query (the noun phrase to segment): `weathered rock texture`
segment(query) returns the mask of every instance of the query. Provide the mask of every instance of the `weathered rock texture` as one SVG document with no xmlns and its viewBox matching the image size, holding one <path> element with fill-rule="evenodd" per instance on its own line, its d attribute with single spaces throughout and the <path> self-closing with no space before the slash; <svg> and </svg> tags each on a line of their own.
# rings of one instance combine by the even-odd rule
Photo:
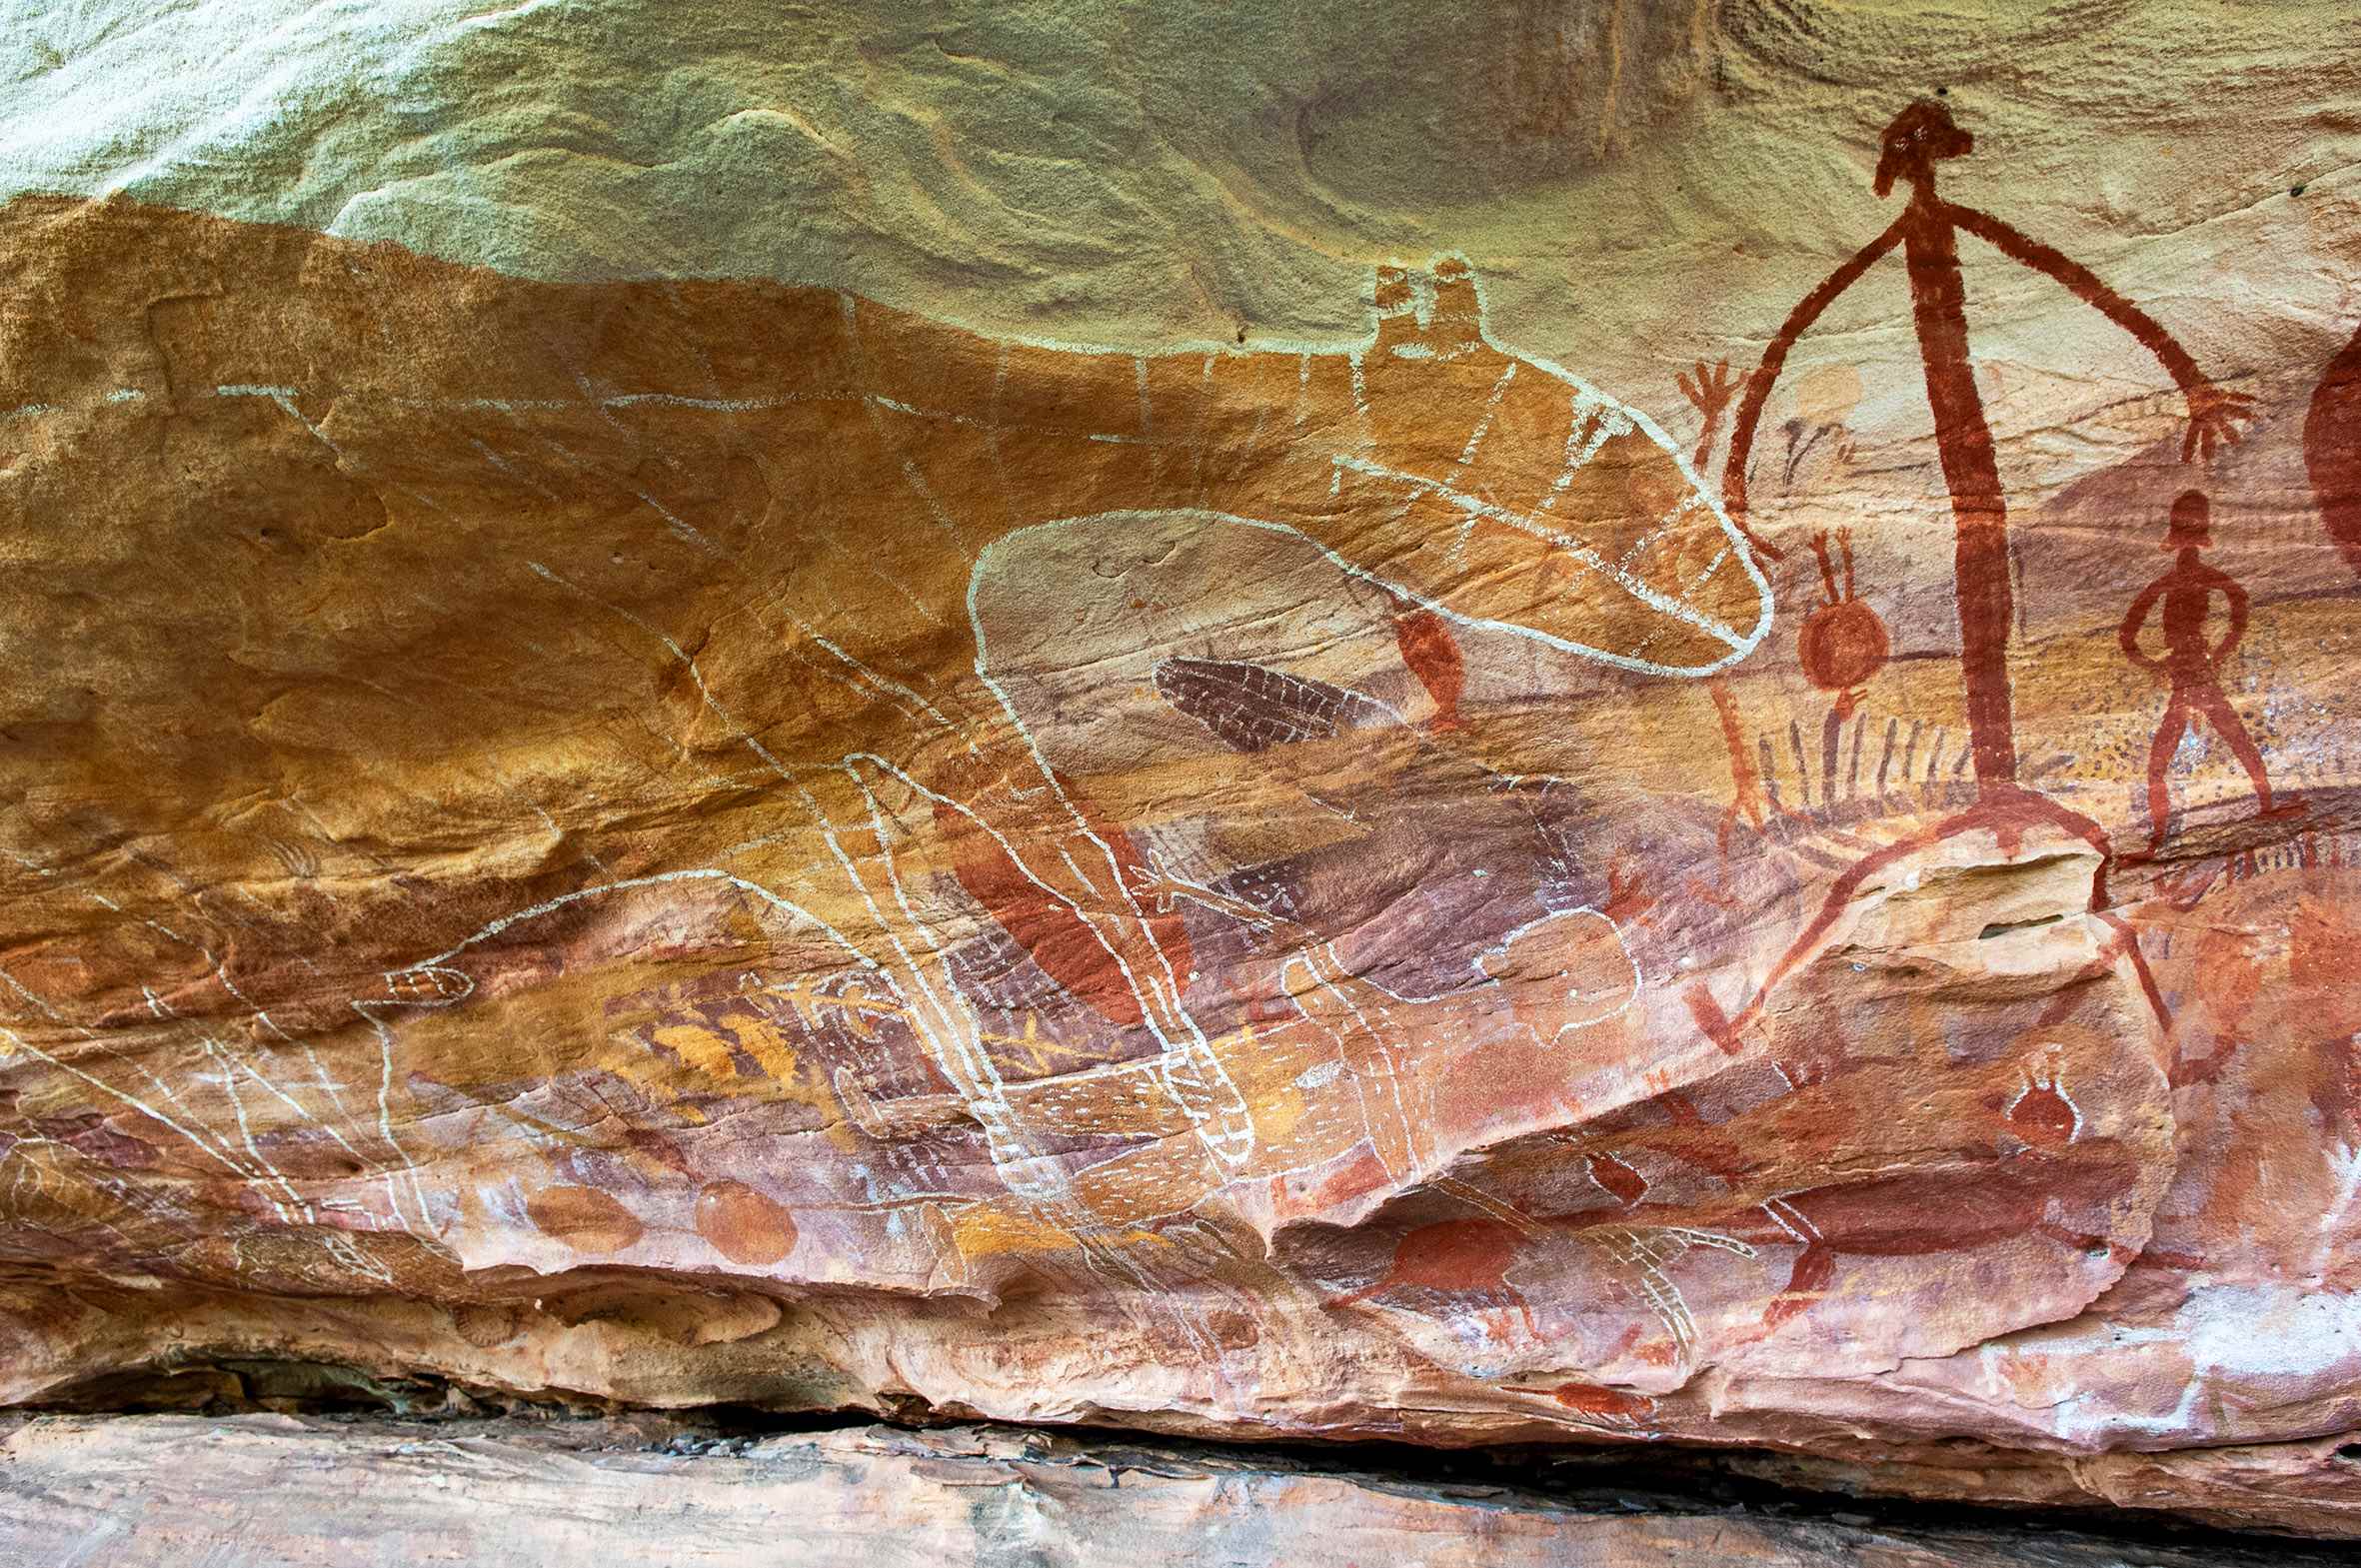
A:
<svg viewBox="0 0 2361 1568">
<path fill-rule="evenodd" d="M 254 1414 L 229 1419 L 40 1417 L 0 1435 L 1 1540 L 28 1561 L 103 1561 L 119 1568 L 183 1565 L 233 1541 L 242 1568 L 318 1563 L 579 1563 L 592 1554 L 659 1563 L 773 1563 L 783 1555 L 808 1568 L 1094 1563 L 1354 1568 L 1368 1562 L 1449 1568 L 1473 1561 L 1554 1568 L 1654 1568 L 1663 1562 L 1782 1568 L 2121 1568 L 2126 1545 L 2066 1530 L 2023 1530 L 1997 1518 L 1958 1518 L 1931 1530 L 1898 1529 L 1849 1510 L 1827 1519 L 1737 1504 L 1709 1507 L 1601 1488 L 1533 1490 L 1503 1477 L 1411 1482 L 1257 1455 L 1165 1452 L 994 1429 L 853 1429 L 778 1438 L 720 1438 L 641 1419 L 521 1427 L 490 1421 L 341 1423 Z M 2238 1568 L 2291 1561 L 2286 1546 L 2205 1540 L 2146 1540 L 2129 1549 L 2143 1568 Z"/>
<path fill-rule="evenodd" d="M 1739 1506 L 1697 1507 L 1602 1488 L 1552 1495 L 1502 1480 L 1412 1481 L 1309 1468 L 1263 1455 L 1175 1454 L 980 1428 L 917 1434 L 880 1427 L 755 1440 L 670 1431 L 648 1420 L 517 1427 L 485 1422 L 328 1424 L 281 1416 L 86 1418 L 46 1416 L 0 1436 L 0 1491 L 17 1560 L 179 1567 L 233 1543 L 241 1566 L 458 1562 L 576 1565 L 591 1557 L 682 1564 L 772 1563 L 786 1556 L 802 1568 L 1098 1564 L 1447 1568 L 1471 1562 L 1556 1568 L 1651 1568 L 1678 1562 L 1804 1568 L 2122 1568 L 2125 1546 L 2067 1531 L 2014 1529 L 1991 1519 L 1899 1532 L 1855 1512 L 1821 1520 Z M 2237 1568 L 2289 1561 L 2285 1547 L 2145 1541 L 2129 1549 L 2143 1568 Z"/>
<path fill-rule="evenodd" d="M 2352 671 L 2361 529 L 2356 43 L 2335 12 L 2124 5 L 1957 25 L 1878 6 L 1380 8 L 1301 33 L 1195 6 L 917 20 L 538 3 L 477 15 L 391 7 L 340 35 L 204 13 L 29 20 L 0 288 L 0 1401 L 80 1399 L 122 1375 L 273 1356 L 532 1394 L 1125 1425 L 1200 1436 L 1755 1445 L 1851 1485 L 2160 1508 L 2297 1531 L 2361 1529 L 2339 1444 L 2361 1426 L 2361 905 Z"/>
</svg>

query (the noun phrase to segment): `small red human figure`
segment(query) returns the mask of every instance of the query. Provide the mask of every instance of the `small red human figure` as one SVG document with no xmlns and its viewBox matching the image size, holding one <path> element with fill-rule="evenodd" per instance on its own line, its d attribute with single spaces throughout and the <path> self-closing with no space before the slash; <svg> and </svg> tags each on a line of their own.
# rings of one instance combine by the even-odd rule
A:
<svg viewBox="0 0 2361 1568">
<path fill-rule="evenodd" d="M 1880 257 L 1902 246 L 1940 457 L 1956 520 L 1955 581 L 1971 752 L 1979 792 L 2015 788 L 2016 761 L 2006 650 L 2012 600 L 2004 498 L 1969 354 L 1957 236 L 1962 230 L 1986 241 L 2007 257 L 2051 277 L 2122 328 L 2160 361 L 2186 399 L 2190 424 L 2183 445 L 2184 461 L 2238 439 L 2237 422 L 2251 417 L 2248 398 L 2214 386 L 2162 326 L 2079 264 L 1984 212 L 1942 200 L 1935 191 L 1935 164 L 1970 153 L 1974 140 L 1939 102 L 1920 101 L 1901 111 L 1885 131 L 1873 189 L 1883 198 L 1900 179 L 1913 188 L 1901 216 L 1803 298 L 1784 322 L 1746 385 L 1723 474 L 1725 510 L 1743 535 L 1769 560 L 1781 556 L 1747 530 L 1746 478 L 1754 434 L 1769 395 L 1797 338 Z"/>
<path fill-rule="evenodd" d="M 1823 603 L 1805 619 L 1797 638 L 1799 663 L 1817 688 L 1837 694 L 1833 718 L 1838 725 L 1851 716 L 1861 697 L 1860 689 L 1886 665 L 1891 644 L 1882 619 L 1856 596 L 1849 530 L 1839 533 L 1837 541 L 1843 564 L 1841 592 L 1824 530 L 1812 540 L 1823 584 Z"/>
<path fill-rule="evenodd" d="M 2167 771 L 2182 737 L 2200 716 L 2218 733 L 2249 774 L 2263 815 L 2275 810 L 2263 758 L 2220 688 L 2219 666 L 2245 635 L 2249 607 L 2248 594 L 2233 578 L 2201 562 L 2200 553 L 2211 545 L 2208 501 L 2202 493 L 2189 490 L 2174 502 L 2164 549 L 2177 552 L 2174 565 L 2144 589 L 2132 603 L 2119 629 L 2119 643 L 2127 660 L 2169 685 L 2169 697 L 2150 749 L 2147 776 L 2152 854 L 2162 846 L 2169 825 L 2170 801 Z M 2139 636 L 2148 617 L 2161 599 L 2164 658 L 2150 658 L 2140 647 Z M 2209 643 L 2205 630 L 2211 601 L 2217 593 L 2225 600 L 2230 624 L 2219 643 Z"/>
</svg>

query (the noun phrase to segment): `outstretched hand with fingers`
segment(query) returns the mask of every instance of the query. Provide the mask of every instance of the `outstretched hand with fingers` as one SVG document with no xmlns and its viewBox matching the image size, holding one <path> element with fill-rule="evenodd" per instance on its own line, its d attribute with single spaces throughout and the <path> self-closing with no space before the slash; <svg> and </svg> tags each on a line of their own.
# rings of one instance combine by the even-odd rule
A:
<svg viewBox="0 0 2361 1568">
<path fill-rule="evenodd" d="M 1737 387 L 1726 360 L 1715 362 L 1710 368 L 1701 360 L 1695 363 L 1693 373 L 1676 373 L 1676 383 L 1684 397 L 1704 415 L 1709 427 L 1716 421 Z"/>
<path fill-rule="evenodd" d="M 2243 436 L 2241 425 L 2254 419 L 2252 397 L 2208 382 L 2200 382 L 2186 390 L 2189 421 L 2182 448 L 2182 461 L 2189 462 L 2200 456 L 2210 461 L 2218 447 L 2234 446 Z"/>
</svg>

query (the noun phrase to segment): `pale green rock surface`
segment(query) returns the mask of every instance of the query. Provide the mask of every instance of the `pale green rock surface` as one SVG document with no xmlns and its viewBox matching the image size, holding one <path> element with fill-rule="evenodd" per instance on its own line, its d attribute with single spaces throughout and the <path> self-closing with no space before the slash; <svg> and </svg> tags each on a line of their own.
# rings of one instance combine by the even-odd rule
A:
<svg viewBox="0 0 2361 1568">
<path fill-rule="evenodd" d="M 0 127 L 0 192 L 124 193 L 234 217 L 296 223 L 543 278 L 754 276 L 827 284 L 1005 332 L 1122 343 L 1356 334 L 1369 262 L 1460 250 L 1485 272 L 1510 333 L 1661 404 L 1670 361 L 1747 353 L 1809 281 L 1891 216 L 1867 188 L 1876 133 L 1901 103 L 1939 87 L 1984 143 L 1954 187 L 2087 261 L 2137 298 L 2210 295 L 2196 337 L 2236 349 L 2262 320 L 2349 305 L 2356 124 L 2320 104 L 2317 83 L 2361 71 L 2361 40 L 2335 2 L 2225 8 L 2133 0 L 2092 6 L 1706 3 L 1429 5 L 1398 0 L 1300 0 L 1270 4 L 654 4 L 638 0 L 89 3 L 20 8 L 0 42 L 11 91 Z M 2029 348 L 2054 339 L 2077 307 L 2036 279 L 1998 275 L 2009 336 Z M 1825 326 L 1872 360 L 1912 353 L 1895 298 L 1863 296 Z M 2264 277 L 2274 295 L 2208 286 L 2219 272 Z"/>
</svg>

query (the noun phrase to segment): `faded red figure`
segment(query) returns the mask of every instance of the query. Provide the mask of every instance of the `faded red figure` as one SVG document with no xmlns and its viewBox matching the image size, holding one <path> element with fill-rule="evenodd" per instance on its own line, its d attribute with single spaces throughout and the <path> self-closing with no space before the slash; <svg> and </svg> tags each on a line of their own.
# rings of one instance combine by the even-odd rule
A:
<svg viewBox="0 0 2361 1568">
<path fill-rule="evenodd" d="M 1885 132 L 1873 187 L 1882 198 L 1899 179 L 1912 187 L 1907 204 L 1895 222 L 1831 274 L 1791 311 L 1749 380 L 1734 427 L 1723 478 L 1726 512 L 1746 532 L 1746 476 L 1753 437 L 1765 404 L 1796 339 L 1879 258 L 1900 245 L 1904 254 L 1940 457 L 1956 523 L 1955 577 L 1972 759 L 1980 791 L 2015 784 L 2016 763 L 2006 649 L 2012 600 L 2003 491 L 1970 360 L 1958 248 L 1960 230 L 1985 240 L 2006 256 L 2054 279 L 2134 337 L 2171 375 L 2188 403 L 2184 461 L 2238 438 L 2237 422 L 2250 417 L 2249 399 L 2213 386 L 2163 327 L 2079 264 L 1986 213 L 1943 200 L 1935 191 L 1935 164 L 1970 153 L 1974 140 L 1939 102 L 1920 101 L 1897 115 Z M 1779 553 L 1755 540 L 1756 548 L 1776 560 Z"/>
<path fill-rule="evenodd" d="M 1717 838 L 1718 851 L 1726 858 L 1731 831 L 1742 814 L 1759 830 L 1766 820 L 1766 797 L 1744 739 L 1743 724 L 1726 673 L 1715 673 L 1704 680 L 1720 724 L 1732 773 L 1732 799 L 1721 820 Z M 1680 372 L 1675 379 L 1680 392 L 1704 417 L 1691 463 L 1700 476 L 1705 472 L 1721 416 L 1735 389 L 1725 360 L 1708 367 L 1701 359 L 1695 363 L 1694 376 Z"/>
<path fill-rule="evenodd" d="M 2306 464 L 2325 526 L 2354 572 L 2361 576 L 2361 330 L 2357 332 L 2330 363 L 2310 403 L 2304 429 Z"/>
<path fill-rule="evenodd" d="M 2177 552 L 2174 565 L 2138 594 L 2118 631 L 2124 657 L 2170 687 L 2167 703 L 2150 748 L 2147 775 L 2152 853 L 2162 846 L 2170 820 L 2168 767 L 2183 736 L 2201 716 L 2227 744 L 2250 776 L 2261 813 L 2275 810 L 2263 758 L 2220 688 L 2219 667 L 2245 635 L 2249 604 L 2247 593 L 2233 578 L 2201 561 L 2201 552 L 2211 545 L 2209 503 L 2202 493 L 2190 490 L 2174 502 L 2164 549 Z M 2140 632 L 2160 600 L 2164 657 L 2150 658 L 2139 646 Z M 2211 602 L 2217 594 L 2225 601 L 2229 624 L 2219 643 L 2209 643 L 2206 630 Z"/>
</svg>

